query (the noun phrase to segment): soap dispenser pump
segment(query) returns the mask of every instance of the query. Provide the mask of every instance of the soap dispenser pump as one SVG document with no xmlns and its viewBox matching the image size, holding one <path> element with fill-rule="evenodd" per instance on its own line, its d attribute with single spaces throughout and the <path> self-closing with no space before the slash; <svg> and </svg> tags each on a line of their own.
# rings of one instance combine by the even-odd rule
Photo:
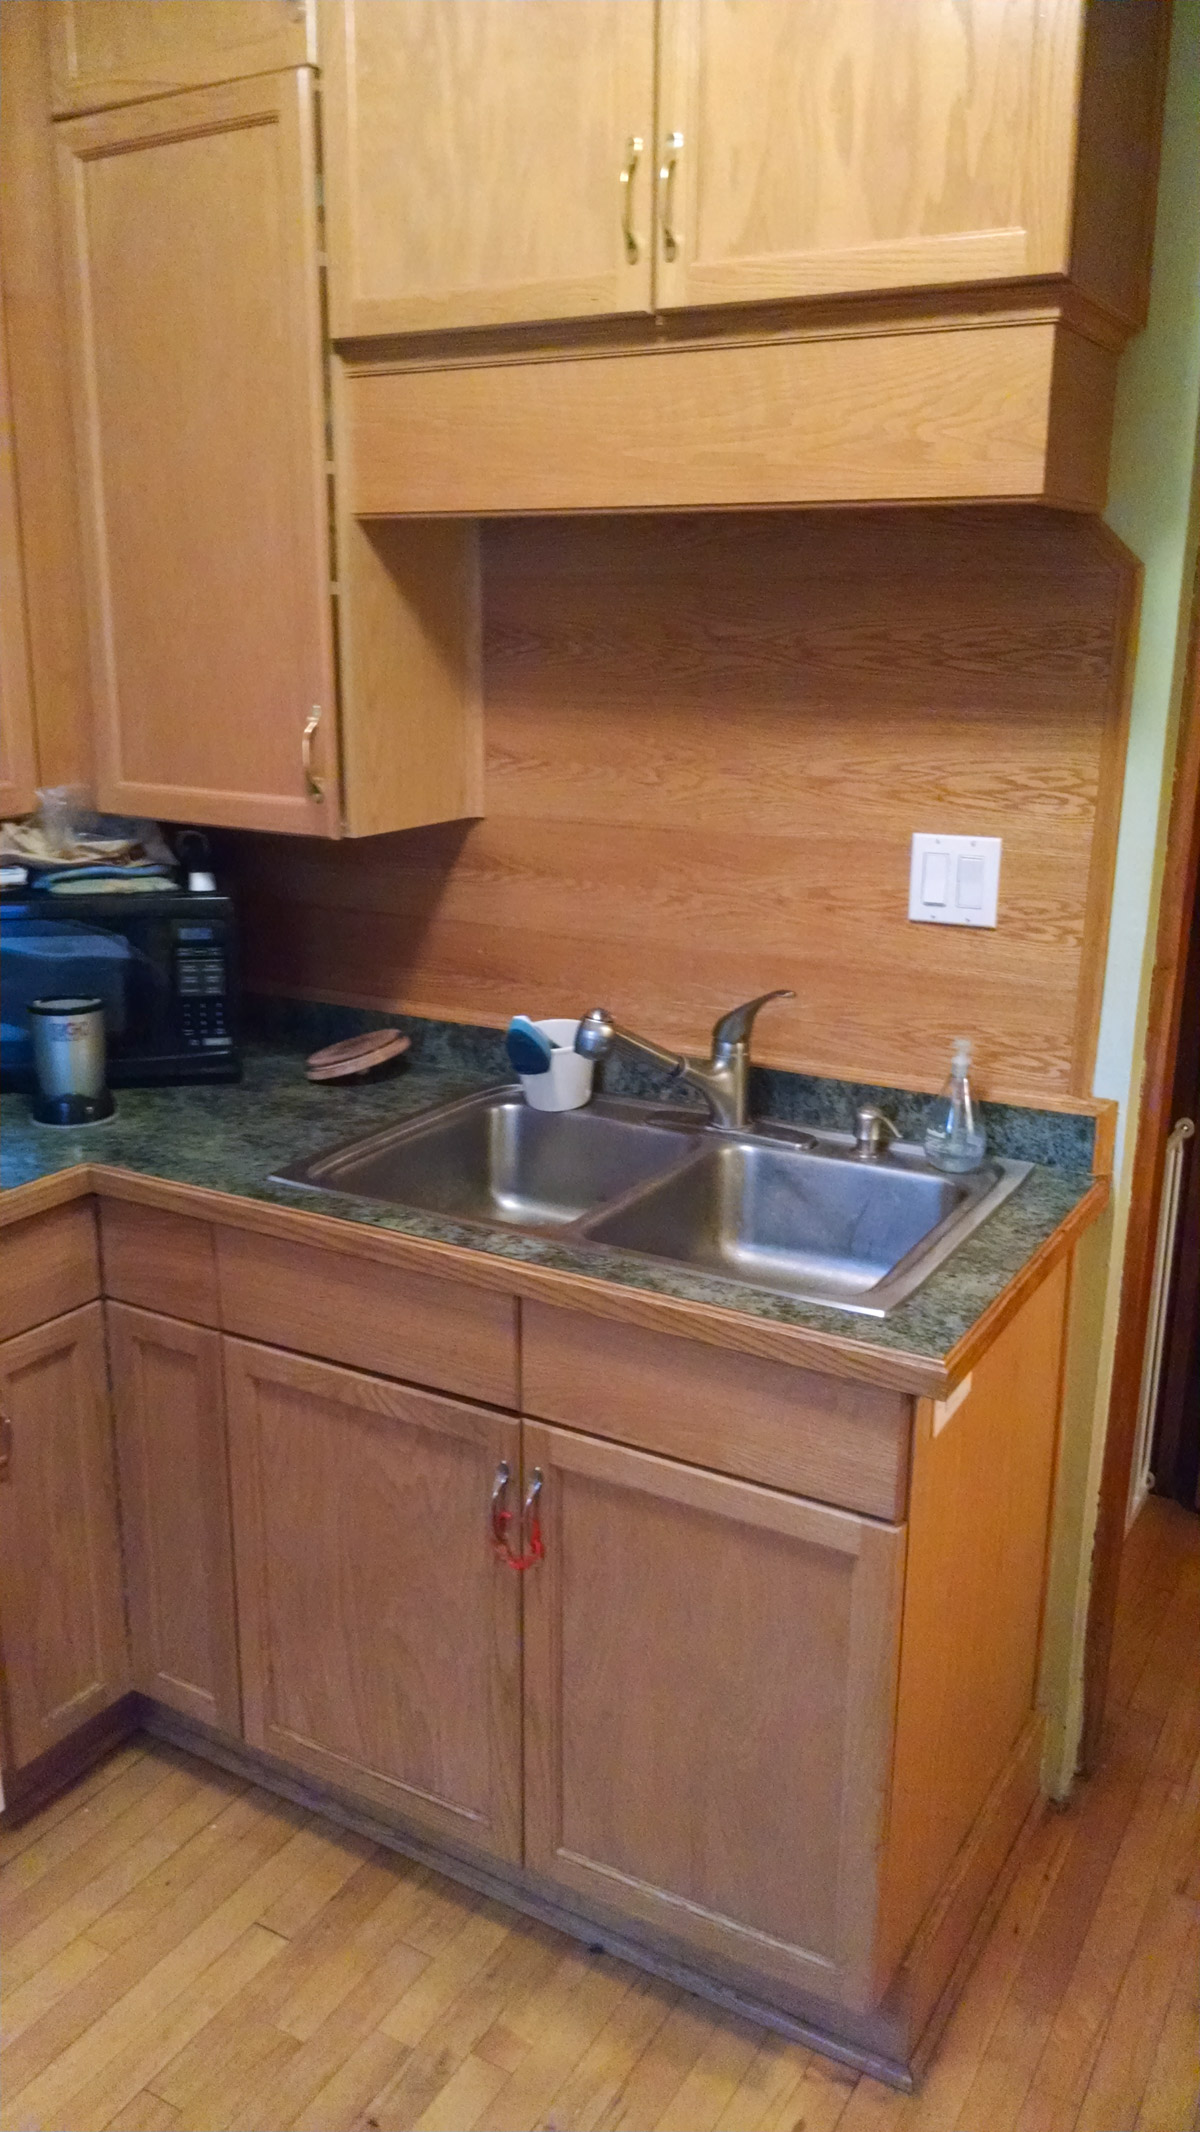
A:
<svg viewBox="0 0 1200 2132">
<path fill-rule="evenodd" d="M 968 1074 L 971 1057 L 971 1045 L 969 1039 L 957 1038 L 954 1045 L 950 1076 L 933 1106 L 930 1120 L 924 1135 L 924 1150 L 931 1165 L 944 1172 L 961 1173 L 973 1171 L 981 1167 L 986 1151 L 986 1134 L 977 1123 Z"/>
</svg>

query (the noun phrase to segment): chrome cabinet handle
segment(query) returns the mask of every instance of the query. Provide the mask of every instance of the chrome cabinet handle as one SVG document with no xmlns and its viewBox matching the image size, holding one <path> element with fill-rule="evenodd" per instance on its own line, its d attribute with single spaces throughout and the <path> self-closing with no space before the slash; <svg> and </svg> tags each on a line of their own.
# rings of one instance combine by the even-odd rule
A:
<svg viewBox="0 0 1200 2132">
<path fill-rule="evenodd" d="M 664 257 L 669 261 L 676 260 L 680 249 L 680 233 L 674 224 L 674 181 L 680 153 L 684 144 L 682 132 L 674 131 L 667 136 L 659 172 L 659 203 Z"/>
<path fill-rule="evenodd" d="M 323 781 L 315 772 L 313 766 L 313 744 L 321 719 L 321 707 L 315 704 L 304 726 L 302 740 L 302 767 L 308 796 L 315 800 L 322 799 L 324 790 Z"/>
<path fill-rule="evenodd" d="M 518 1538 L 519 1552 L 513 1552 L 509 1536 L 514 1514 L 507 1508 L 506 1497 L 511 1474 L 507 1461 L 501 1461 L 497 1469 L 492 1491 L 490 1519 L 492 1547 L 498 1559 L 514 1571 L 523 1572 L 542 1559 L 544 1552 L 538 1509 L 543 1477 L 540 1469 L 534 1469 L 521 1514 Z"/>
<path fill-rule="evenodd" d="M 11 1421 L 6 1414 L 0 1414 L 0 1483 L 11 1480 L 11 1469 L 13 1445 L 13 1430 Z"/>
<path fill-rule="evenodd" d="M 630 264 L 638 262 L 641 251 L 640 241 L 633 227 L 633 182 L 644 145 L 642 136 L 631 135 L 626 142 L 626 158 L 620 173 L 621 197 L 621 225 L 626 259 Z"/>
<path fill-rule="evenodd" d="M 511 1471 L 507 1461 L 502 1460 L 497 1467 L 490 1500 L 490 1525 L 493 1548 L 502 1558 L 507 1557 L 508 1549 L 507 1533 L 511 1515 L 507 1508 L 507 1493 L 511 1477 Z"/>
</svg>

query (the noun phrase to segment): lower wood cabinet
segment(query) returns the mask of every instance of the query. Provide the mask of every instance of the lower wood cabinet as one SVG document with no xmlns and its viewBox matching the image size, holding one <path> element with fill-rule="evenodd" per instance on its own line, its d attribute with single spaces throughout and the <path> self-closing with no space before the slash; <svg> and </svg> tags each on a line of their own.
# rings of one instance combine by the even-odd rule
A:
<svg viewBox="0 0 1200 2132">
<path fill-rule="evenodd" d="M 852 2005 L 869 2002 L 878 1871 L 893 1729 L 905 1533 L 901 1529 L 560 1429 L 525 1424 L 525 1469 L 540 1468 L 546 1557 L 525 1579 L 526 1862 L 532 1871 L 693 1947 Z"/>
<path fill-rule="evenodd" d="M 455 1846 L 518 1862 L 521 1854 L 520 1584 L 490 1547 L 492 1495 L 501 1463 L 518 1473 L 521 1426 L 512 1418 L 388 1381 L 243 1341 L 225 1340 L 245 1734 L 250 1743 L 396 1812 Z"/>
<path fill-rule="evenodd" d="M 116 1489 L 101 1304 L 92 1302 L 0 1343 L 0 1635 L 4 1644 L 6 1768 L 19 1771 L 117 1701 L 130 1684 L 123 1601 Z"/>
<path fill-rule="evenodd" d="M 240 1733 L 241 1721 L 220 1335 L 213 1330 L 112 1302 L 107 1308 L 134 1684 L 142 1693 L 221 1730 Z"/>
</svg>

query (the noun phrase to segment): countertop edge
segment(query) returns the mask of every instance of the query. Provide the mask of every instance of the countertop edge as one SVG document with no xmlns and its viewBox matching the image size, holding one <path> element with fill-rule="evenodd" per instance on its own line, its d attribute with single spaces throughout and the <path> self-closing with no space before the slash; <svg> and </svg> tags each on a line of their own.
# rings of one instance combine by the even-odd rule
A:
<svg viewBox="0 0 1200 2132">
<path fill-rule="evenodd" d="M 921 1397 L 940 1398 L 953 1388 L 1104 1208 L 1110 1195 L 1108 1179 L 1100 1176 L 942 1360 L 800 1327 L 783 1326 L 711 1304 L 666 1296 L 567 1271 L 491 1257 L 468 1247 L 367 1227 L 304 1208 L 281 1207 L 211 1188 L 161 1179 L 105 1164 L 81 1163 L 47 1177 L 6 1189 L 0 1196 L 0 1229 L 82 1196 L 96 1195 L 185 1213 L 265 1235 L 302 1240 L 347 1254 L 424 1272 L 433 1271 L 474 1286 L 569 1308 L 727 1349 Z"/>
</svg>

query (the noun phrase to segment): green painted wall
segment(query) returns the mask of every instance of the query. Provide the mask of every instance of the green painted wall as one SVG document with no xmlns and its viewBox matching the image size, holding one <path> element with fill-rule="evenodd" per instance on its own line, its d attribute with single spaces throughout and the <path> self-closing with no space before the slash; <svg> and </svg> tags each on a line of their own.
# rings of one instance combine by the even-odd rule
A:
<svg viewBox="0 0 1200 2132">
<path fill-rule="evenodd" d="M 1110 936 L 1094 1091 L 1118 1099 L 1122 1112 L 1113 1208 L 1080 1254 L 1067 1377 L 1063 1448 L 1044 1654 L 1043 1697 L 1050 1715 L 1047 1779 L 1055 1794 L 1064 1795 L 1074 1774 L 1082 1712 L 1082 1668 L 1091 1554 L 1129 1205 L 1130 1175 L 1146 1030 L 1146 1013 L 1180 705 L 1188 612 L 1195 569 L 1197 429 L 1200 406 L 1200 0 L 1175 0 L 1149 321 L 1121 359 L 1107 523 L 1143 562 L 1144 577 Z"/>
</svg>

